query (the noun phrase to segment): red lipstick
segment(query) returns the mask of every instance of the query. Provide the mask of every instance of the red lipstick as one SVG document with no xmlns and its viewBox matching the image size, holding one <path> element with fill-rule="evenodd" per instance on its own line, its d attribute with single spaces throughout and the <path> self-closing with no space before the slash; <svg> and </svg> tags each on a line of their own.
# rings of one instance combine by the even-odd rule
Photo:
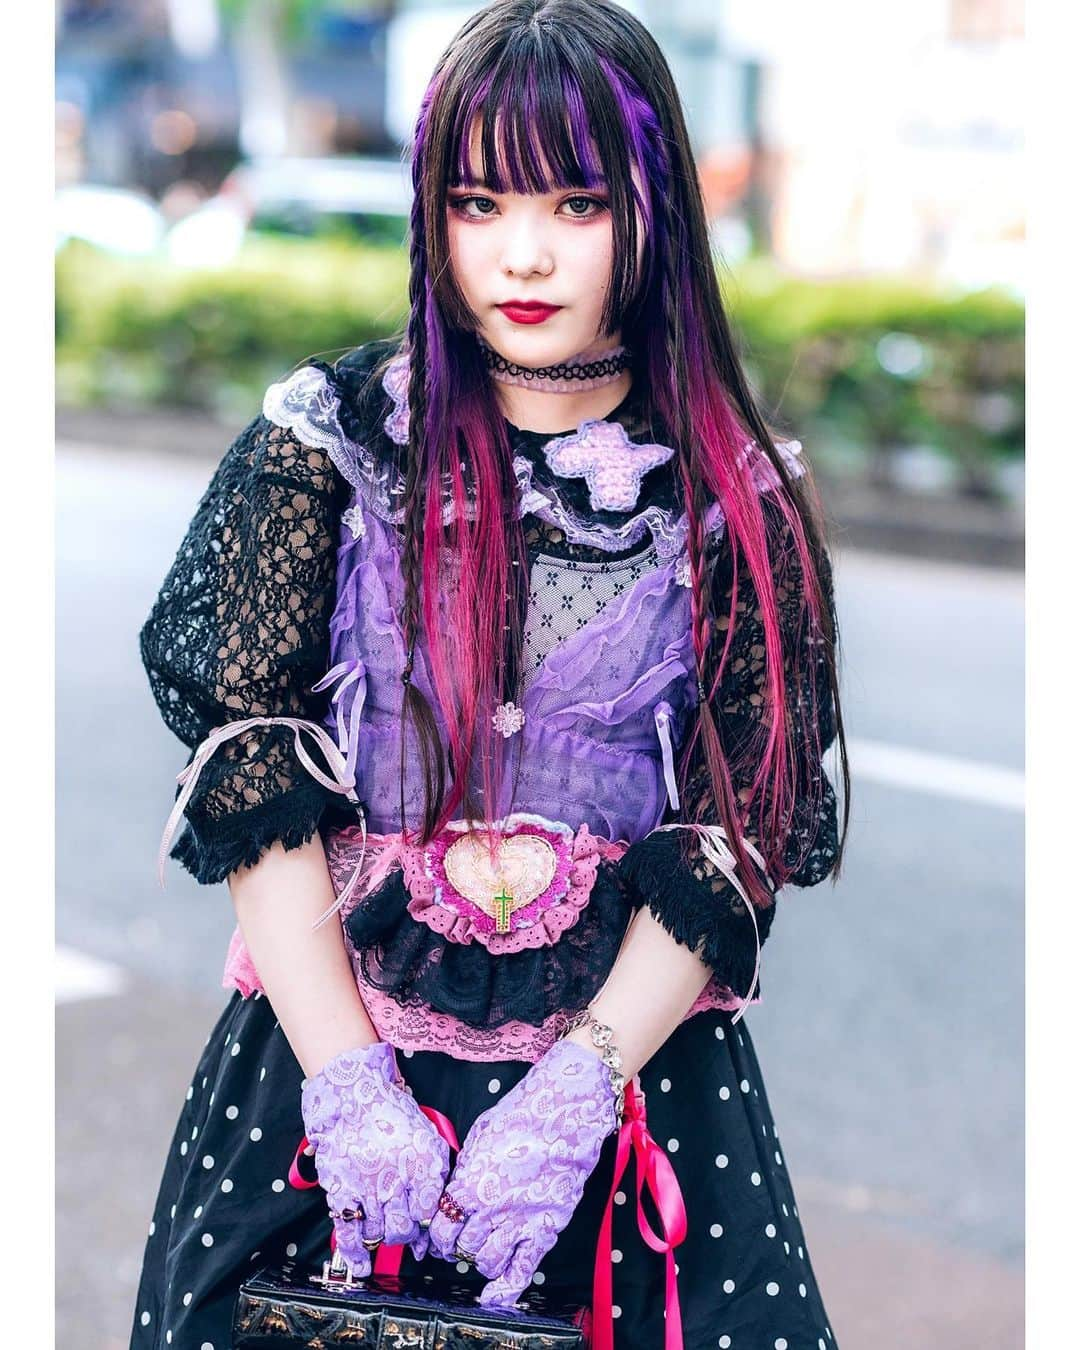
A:
<svg viewBox="0 0 1080 1350">
<path fill-rule="evenodd" d="M 523 301 L 513 300 L 497 306 L 504 315 L 515 323 L 533 325 L 542 323 L 563 307 L 547 304 L 537 301 Z"/>
</svg>

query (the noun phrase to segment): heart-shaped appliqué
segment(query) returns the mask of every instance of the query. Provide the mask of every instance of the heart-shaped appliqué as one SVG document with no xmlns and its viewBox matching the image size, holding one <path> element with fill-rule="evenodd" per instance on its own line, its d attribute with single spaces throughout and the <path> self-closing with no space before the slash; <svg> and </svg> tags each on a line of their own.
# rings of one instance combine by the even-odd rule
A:
<svg viewBox="0 0 1080 1350">
<path fill-rule="evenodd" d="M 497 847 L 494 867 L 484 837 L 476 833 L 464 835 L 449 847 L 442 862 L 447 879 L 456 891 L 490 917 L 498 917 L 497 894 L 506 893 L 510 898 L 508 907 L 511 912 L 529 904 L 546 890 L 554 878 L 558 863 L 553 845 L 541 836 L 524 833 L 503 838 Z"/>
</svg>

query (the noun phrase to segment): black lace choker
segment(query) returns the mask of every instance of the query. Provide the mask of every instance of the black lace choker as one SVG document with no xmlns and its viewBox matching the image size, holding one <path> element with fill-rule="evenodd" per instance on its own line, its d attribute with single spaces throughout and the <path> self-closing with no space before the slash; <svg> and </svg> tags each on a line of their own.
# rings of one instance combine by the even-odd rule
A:
<svg viewBox="0 0 1080 1350">
<path fill-rule="evenodd" d="M 616 347 L 587 362 L 582 362 L 577 358 L 543 367 L 528 367 L 509 361 L 484 342 L 480 346 L 486 364 L 493 378 L 501 383 L 553 392 L 578 392 L 585 389 L 601 387 L 617 380 L 630 365 L 631 355 L 626 347 Z"/>
</svg>

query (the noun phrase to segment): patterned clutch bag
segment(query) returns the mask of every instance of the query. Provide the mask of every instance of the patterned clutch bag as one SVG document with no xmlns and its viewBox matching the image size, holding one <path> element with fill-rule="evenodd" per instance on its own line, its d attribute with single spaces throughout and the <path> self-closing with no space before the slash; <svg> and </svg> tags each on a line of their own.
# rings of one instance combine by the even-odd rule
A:
<svg viewBox="0 0 1080 1350">
<path fill-rule="evenodd" d="M 303 1274 L 288 1264 L 278 1269 L 264 1268 L 241 1286 L 234 1311 L 233 1350 L 334 1350 L 339 1347 L 368 1350 L 585 1350 L 589 1344 L 590 1316 L 588 1308 L 530 1288 L 514 1310 L 481 1307 L 473 1289 L 449 1276 L 445 1280 L 431 1275 L 394 1276 L 374 1274 L 361 1281 L 349 1282 L 332 1276 Z"/>
</svg>

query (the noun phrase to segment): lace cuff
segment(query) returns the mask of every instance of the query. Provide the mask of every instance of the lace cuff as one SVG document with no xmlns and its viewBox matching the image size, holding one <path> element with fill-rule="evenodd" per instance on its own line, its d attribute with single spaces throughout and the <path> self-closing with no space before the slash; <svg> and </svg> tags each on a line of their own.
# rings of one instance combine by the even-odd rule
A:
<svg viewBox="0 0 1080 1350">
<path fill-rule="evenodd" d="M 685 861 L 680 829 L 659 828 L 630 846 L 617 865 L 625 882 L 676 941 L 692 949 L 710 967 L 717 981 L 746 1002 L 760 995 L 758 972 L 760 953 L 772 925 L 776 903 L 766 909 L 751 909 L 731 879 L 698 855 L 692 864 Z"/>
</svg>

